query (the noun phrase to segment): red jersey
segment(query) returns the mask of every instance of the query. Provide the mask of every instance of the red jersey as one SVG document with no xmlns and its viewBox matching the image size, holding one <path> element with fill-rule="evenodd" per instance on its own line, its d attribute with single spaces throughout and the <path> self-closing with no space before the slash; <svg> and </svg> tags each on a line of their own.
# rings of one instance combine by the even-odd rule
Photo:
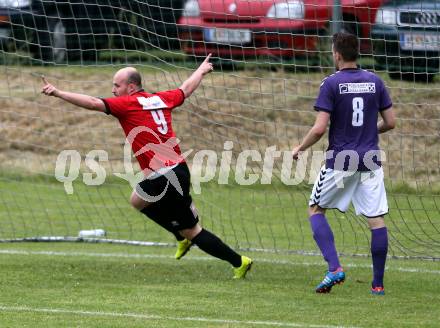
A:
<svg viewBox="0 0 440 328">
<path fill-rule="evenodd" d="M 180 148 L 177 144 L 175 134 L 172 127 L 172 109 L 181 105 L 185 99 L 183 91 L 178 89 L 154 93 L 150 94 L 141 90 L 131 95 L 108 98 L 102 99 L 106 108 L 106 113 L 115 116 L 119 121 L 122 127 L 142 170 L 146 173 L 157 170 L 163 167 L 172 166 L 179 163 L 184 162 Z"/>
</svg>

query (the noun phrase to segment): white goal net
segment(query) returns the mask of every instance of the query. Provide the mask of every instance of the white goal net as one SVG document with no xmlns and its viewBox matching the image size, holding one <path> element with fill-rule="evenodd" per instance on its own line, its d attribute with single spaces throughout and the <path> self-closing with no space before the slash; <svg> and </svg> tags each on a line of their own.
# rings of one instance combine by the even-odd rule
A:
<svg viewBox="0 0 440 328">
<path fill-rule="evenodd" d="M 78 235 L 81 230 L 103 229 L 107 234 L 97 239 L 113 242 L 171 244 L 174 238 L 129 206 L 130 185 L 114 173 L 127 173 L 124 161 L 124 136 L 117 120 L 109 116 L 76 108 L 57 99 L 41 95 L 41 74 L 60 89 L 102 97 L 111 97 L 112 76 L 121 66 L 134 66 L 141 72 L 146 90 L 152 92 L 178 87 L 207 53 L 212 52 L 216 70 L 205 79 L 201 87 L 174 112 L 174 128 L 184 151 L 192 150 L 187 161 L 193 172 L 193 194 L 203 225 L 220 236 L 235 248 L 304 253 L 317 252 L 307 220 L 307 204 L 313 181 L 322 162 L 318 151 L 326 150 L 326 138 L 313 147 L 305 160 L 297 164 L 288 155 L 315 121 L 313 106 L 322 79 L 333 71 L 329 38 L 333 0 L 310 6 L 307 1 L 122 1 L 21 1 L 0 1 L 1 67 L 0 102 L 0 239 L 4 241 L 39 240 L 82 240 Z M 384 165 L 390 212 L 386 219 L 390 234 L 390 255 L 431 258 L 440 258 L 440 87 L 434 75 L 438 66 L 438 29 L 429 32 L 429 22 L 415 16 L 414 9 L 379 8 L 378 0 L 373 7 L 343 5 L 340 28 L 358 34 L 361 40 L 361 67 L 376 71 L 386 82 L 398 117 L 396 130 L 381 136 L 380 145 L 387 155 Z M 346 214 L 331 210 L 328 214 L 340 252 L 352 255 L 368 255 L 370 235 L 365 218 L 355 216 L 351 208 Z M 67 156 L 61 170 L 67 181 L 55 177 L 56 165 L 61 153 Z M 407 27 L 398 33 L 400 39 L 390 39 L 390 28 Z M 105 182 L 93 185 L 99 175 Z M 435 8 L 427 10 L 439 16 Z M 100 168 L 91 164 L 93 158 Z M 392 45 L 395 51 L 387 53 Z"/>
</svg>

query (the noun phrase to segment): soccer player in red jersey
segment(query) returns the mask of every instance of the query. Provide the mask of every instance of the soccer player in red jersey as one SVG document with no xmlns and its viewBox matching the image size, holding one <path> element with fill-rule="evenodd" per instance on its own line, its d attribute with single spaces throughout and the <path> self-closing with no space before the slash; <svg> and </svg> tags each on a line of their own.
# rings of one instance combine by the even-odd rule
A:
<svg viewBox="0 0 440 328">
<path fill-rule="evenodd" d="M 49 96 L 54 96 L 74 105 L 90 110 L 99 111 L 116 117 L 121 125 L 144 174 L 144 179 L 136 185 L 130 200 L 132 206 L 170 232 L 177 238 L 178 244 L 176 259 L 183 257 L 194 243 L 206 253 L 228 262 L 234 267 L 234 278 L 244 278 L 251 267 L 253 261 L 248 257 L 239 255 L 216 236 L 202 227 L 199 222 L 198 215 L 190 194 L 190 172 L 182 155 L 172 127 L 172 110 L 183 104 L 184 100 L 196 90 L 205 75 L 214 70 L 209 55 L 199 67 L 178 89 L 153 93 L 149 93 L 143 90 L 141 76 L 135 68 L 129 67 L 121 69 L 114 74 L 112 92 L 115 97 L 102 99 L 86 95 L 59 90 L 43 77 L 43 84 L 42 93 Z"/>
</svg>

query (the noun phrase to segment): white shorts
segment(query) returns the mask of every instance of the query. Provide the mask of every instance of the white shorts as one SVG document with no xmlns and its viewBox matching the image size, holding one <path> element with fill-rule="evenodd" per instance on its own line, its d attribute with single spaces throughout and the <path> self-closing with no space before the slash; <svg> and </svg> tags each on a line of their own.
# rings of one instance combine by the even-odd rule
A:
<svg viewBox="0 0 440 328">
<path fill-rule="evenodd" d="M 358 172 L 337 171 L 332 169 L 327 169 L 323 166 L 315 182 L 309 202 L 309 206 L 317 205 L 322 208 L 327 209 L 335 208 L 343 212 L 347 211 L 351 201 L 357 215 L 361 214 L 367 217 L 375 217 L 384 215 L 388 213 L 388 206 L 383 176 L 384 176 L 382 168 L 374 171 Z"/>
</svg>

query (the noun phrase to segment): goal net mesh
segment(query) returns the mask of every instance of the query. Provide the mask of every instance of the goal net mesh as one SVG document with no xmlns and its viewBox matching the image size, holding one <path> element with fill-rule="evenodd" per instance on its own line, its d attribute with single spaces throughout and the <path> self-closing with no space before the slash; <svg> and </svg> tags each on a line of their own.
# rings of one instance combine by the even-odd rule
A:
<svg viewBox="0 0 440 328">
<path fill-rule="evenodd" d="M 54 98 L 41 95 L 41 75 L 60 89 L 101 97 L 111 97 L 112 78 L 117 69 L 130 65 L 141 71 L 145 90 L 151 92 L 177 88 L 191 73 L 206 53 L 212 52 L 215 71 L 206 77 L 198 90 L 173 112 L 175 130 L 183 151 L 192 150 L 187 161 L 193 173 L 193 195 L 203 226 L 217 234 L 234 248 L 279 252 L 318 253 L 308 224 L 307 205 L 313 182 L 323 161 L 318 154 L 326 149 L 327 135 L 308 152 L 307 159 L 299 164 L 289 157 L 290 150 L 299 143 L 313 123 L 316 115 L 313 106 L 322 79 L 333 71 L 329 38 L 330 24 L 321 31 L 318 17 L 312 21 L 317 31 L 310 38 L 309 31 L 258 28 L 256 33 L 249 26 L 262 17 L 231 14 L 225 18 L 218 14 L 218 1 L 211 1 L 212 13 L 208 26 L 202 29 L 195 20 L 182 15 L 184 3 L 180 1 L 43 1 L 40 9 L 8 9 L 8 15 L 0 16 L 0 33 L 5 36 L 0 55 L 2 78 L 0 84 L 0 235 L 1 241 L 40 240 L 78 240 L 80 230 L 103 229 L 107 234 L 97 239 L 110 242 L 174 244 L 172 236 L 129 206 L 129 197 L 132 189 L 128 182 L 118 177 L 114 173 L 124 173 L 124 134 L 115 118 L 99 113 L 80 109 Z M 440 86 L 415 66 L 404 74 L 386 62 L 400 57 L 398 52 L 387 57 L 373 54 L 373 40 L 360 34 L 362 45 L 361 65 L 376 72 L 384 79 L 391 96 L 398 119 L 396 129 L 380 136 L 380 145 L 386 154 L 384 169 L 390 210 L 386 220 L 390 235 L 390 252 L 391 256 L 440 258 Z M 351 207 L 347 213 L 330 210 L 328 215 L 340 253 L 352 255 L 369 255 L 370 234 L 366 219 L 355 215 Z M 57 159 L 66 149 L 80 156 L 80 169 L 77 173 L 73 167 L 78 157 L 68 156 L 63 174 L 77 177 L 72 183 L 72 193 L 66 193 L 65 184 L 54 178 Z M 106 154 L 99 163 L 105 173 L 105 183 L 95 186 L 84 183 L 97 177 L 97 173 L 86 164 L 86 158 L 94 149 Z M 248 24 L 238 32 L 211 28 L 212 24 L 236 26 L 241 22 Z M 352 22 L 341 26 L 346 29 L 354 26 Z M 136 172 L 140 169 L 131 157 Z M 248 159 L 245 170 L 242 158 Z M 275 150 L 280 152 L 271 162 Z"/>
</svg>

